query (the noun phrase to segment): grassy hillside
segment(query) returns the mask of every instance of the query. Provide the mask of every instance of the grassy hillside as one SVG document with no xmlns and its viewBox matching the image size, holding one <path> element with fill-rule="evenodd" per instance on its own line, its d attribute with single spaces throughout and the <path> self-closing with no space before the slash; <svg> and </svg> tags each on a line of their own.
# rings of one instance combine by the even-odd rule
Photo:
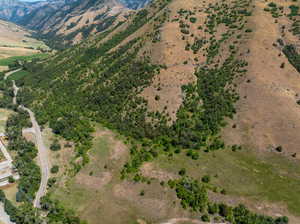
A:
<svg viewBox="0 0 300 224">
<path fill-rule="evenodd" d="M 30 32 L 23 28 L 16 25 L 15 24 L 0 20 L 0 58 L 1 58 L 18 55 L 28 55 L 33 54 L 39 52 L 40 49 L 48 49 L 48 48 L 44 43 L 33 38 L 31 36 Z"/>
<path fill-rule="evenodd" d="M 128 13 L 129 9 L 125 8 L 122 4 L 115 0 L 111 1 L 105 0 L 77 0 L 72 2 L 54 1 L 46 3 L 26 14 L 18 19 L 17 23 L 29 28 L 37 31 L 36 36 L 37 38 L 42 39 L 51 47 L 60 49 L 79 42 L 105 30 L 109 27 L 118 25 L 119 22 L 123 22 Z"/>
<path fill-rule="evenodd" d="M 296 43 L 299 37 L 296 31 L 289 28 L 297 26 L 298 12 L 291 0 L 280 4 L 249 0 L 203 1 L 157 0 L 147 7 L 129 15 L 128 21 L 112 27 L 94 38 L 79 44 L 39 63 L 28 63 L 23 66 L 30 74 L 20 78 L 17 82 L 22 87 L 18 101 L 34 110 L 40 124 L 51 127 L 56 139 L 69 146 L 57 153 L 59 167 L 64 167 L 64 173 L 59 172 L 49 185 L 50 196 L 45 200 L 67 198 L 60 201 L 65 207 L 73 209 L 90 223 L 95 223 L 109 213 L 109 222 L 121 223 L 119 212 L 123 213 L 127 223 L 136 222 L 157 223 L 169 219 L 182 217 L 240 223 L 287 223 L 287 218 L 281 215 L 287 215 L 292 223 L 298 223 L 300 212 L 297 203 L 299 199 L 297 188 L 298 176 L 295 171 L 300 169 L 297 158 L 298 130 L 298 77 L 297 64 L 299 55 Z M 122 136 L 117 148 L 113 146 L 117 140 L 113 134 L 98 130 L 98 123 Z M 73 148 L 74 158 L 65 158 L 67 148 Z M 54 220 L 55 209 L 49 207 L 49 220 Z M 114 159 L 114 150 L 123 152 Z M 246 204 L 252 212 L 242 206 L 236 206 L 240 203 Z M 258 215 L 253 212 L 269 215 L 275 218 Z"/>
</svg>

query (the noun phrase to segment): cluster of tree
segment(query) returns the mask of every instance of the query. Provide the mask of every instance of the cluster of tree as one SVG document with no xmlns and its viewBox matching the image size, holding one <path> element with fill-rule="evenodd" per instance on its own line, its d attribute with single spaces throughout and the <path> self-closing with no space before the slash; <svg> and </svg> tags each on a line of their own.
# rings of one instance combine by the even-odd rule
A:
<svg viewBox="0 0 300 224">
<path fill-rule="evenodd" d="M 193 211 L 197 211 L 202 212 L 206 209 L 208 203 L 208 199 L 206 187 L 202 184 L 201 184 L 196 180 L 190 179 L 192 178 L 183 177 L 177 180 L 170 180 L 169 179 L 168 184 L 172 189 L 174 188 L 176 192 L 177 196 L 181 201 L 181 203 L 182 207 L 186 209 L 189 208 L 193 209 Z"/>
<path fill-rule="evenodd" d="M 234 224 L 287 224 L 289 219 L 285 216 L 274 218 L 269 216 L 259 215 L 248 210 L 245 206 L 241 204 L 235 207 L 229 206 L 223 203 L 214 203 L 209 201 L 207 192 L 206 185 L 199 182 L 182 174 L 182 178 L 175 180 L 169 180 L 168 184 L 170 188 L 175 190 L 178 198 L 180 199 L 182 207 L 186 209 L 191 209 L 196 212 L 203 214 L 201 218 L 203 222 L 204 221 L 209 222 L 211 218 L 222 220 L 229 223 Z M 205 175 L 204 177 L 206 180 L 207 178 Z M 207 182 L 207 180 L 203 181 L 203 182 Z"/>
<path fill-rule="evenodd" d="M 11 82 L 5 81 L 2 80 L 4 76 L 4 73 L 2 73 L 0 79 L 1 80 L 0 83 L 0 90 L 2 94 L 0 102 L 0 107 L 5 108 L 11 109 L 14 110 L 17 108 L 15 107 L 17 106 L 13 105 L 13 98 L 14 94 L 10 84 L 11 84 Z"/>
<path fill-rule="evenodd" d="M 28 118 L 28 113 L 22 110 L 18 109 L 17 113 L 10 115 L 7 121 L 6 129 L 6 133 L 9 140 L 8 149 L 12 151 L 16 151 L 17 155 L 14 160 L 14 165 L 17 169 L 20 176 L 18 187 L 18 191 L 16 196 L 16 200 L 20 202 L 31 202 L 35 199 L 35 194 L 39 187 L 41 178 L 40 168 L 35 164 L 34 159 L 37 155 L 37 150 L 32 142 L 28 142 L 22 135 L 22 128 L 32 126 Z"/>
<path fill-rule="evenodd" d="M 38 209 L 34 208 L 33 207 L 31 203 L 27 202 L 24 203 L 18 207 L 17 207 L 10 202 L 6 197 L 3 191 L 1 189 L 0 191 L 0 202 L 4 203 L 4 208 L 5 212 L 9 215 L 11 221 L 16 224 L 41 224 L 43 223 L 41 219 L 40 217 L 39 219 L 39 213 Z"/>
<path fill-rule="evenodd" d="M 141 97 L 137 97 L 138 88 L 144 86 L 149 85 L 153 76 L 159 67 L 151 65 L 147 59 L 144 61 L 137 61 L 136 59 L 141 40 L 138 38 L 131 41 L 113 53 L 105 53 L 113 48 L 123 40 L 138 29 L 148 21 L 148 10 L 142 10 L 133 18 L 133 22 L 124 31 L 120 32 L 104 43 L 97 47 L 85 48 L 80 46 L 74 47 L 74 52 L 67 50 L 60 56 L 43 68 L 41 74 L 39 65 L 30 64 L 28 67 L 34 74 L 40 74 L 32 76 L 27 80 L 25 78 L 25 85 L 30 87 L 20 93 L 20 99 L 24 105 L 30 104 L 34 98 L 30 88 L 34 83 L 45 84 L 45 89 L 49 88 L 49 82 L 53 83 L 52 88 L 52 92 L 48 99 L 44 99 L 45 107 L 39 108 L 36 113 L 40 124 L 44 124 L 49 121 L 50 126 L 56 134 L 61 134 L 65 139 L 75 141 L 78 155 L 84 157 L 84 162 L 87 162 L 86 152 L 91 146 L 91 138 L 90 134 L 93 130 L 89 118 L 110 125 L 123 131 L 130 135 L 143 135 L 143 127 L 136 128 L 136 119 L 131 118 L 139 115 L 142 126 L 146 124 L 145 108 L 138 107 L 139 103 L 144 103 Z M 70 54 L 76 58 L 72 62 L 68 63 L 52 65 L 58 60 L 67 57 L 63 54 Z M 62 81 L 58 79 L 55 84 L 51 81 L 55 75 L 60 76 L 60 71 L 68 71 L 69 76 L 66 80 Z M 94 82 L 93 88 L 88 91 L 84 91 L 79 87 L 91 82 Z M 85 79 L 78 79 L 78 77 L 91 69 L 93 69 L 93 73 Z M 82 50 L 84 52 L 75 57 L 77 50 Z M 18 84 L 24 84 L 23 79 Z M 97 63 L 101 57 L 101 64 Z M 150 129 L 148 133 L 152 133 Z"/>
<path fill-rule="evenodd" d="M 282 51 L 283 51 L 284 55 L 285 54 L 289 61 L 295 68 L 299 73 L 300 71 L 300 56 L 297 51 L 294 45 L 290 44 L 291 45 L 285 45 Z"/>
<path fill-rule="evenodd" d="M 49 193 L 41 199 L 41 209 L 47 212 L 47 223 L 50 224 L 62 223 L 65 224 L 87 224 L 87 222 L 79 219 L 74 213 L 74 212 L 63 207 L 61 203 L 57 200 L 52 200 Z"/>
</svg>

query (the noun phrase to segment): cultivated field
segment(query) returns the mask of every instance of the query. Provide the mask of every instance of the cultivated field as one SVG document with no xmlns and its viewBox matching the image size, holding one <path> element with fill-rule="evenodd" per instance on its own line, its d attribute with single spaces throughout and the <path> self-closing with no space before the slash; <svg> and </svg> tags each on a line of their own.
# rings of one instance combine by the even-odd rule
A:
<svg viewBox="0 0 300 224">
<path fill-rule="evenodd" d="M 4 21 L 0 20 L 0 59 L 12 57 L 17 56 L 28 56 L 34 54 L 40 53 L 40 49 L 48 50 L 49 48 L 42 42 L 32 38 L 30 32 L 21 27 L 9 22 Z M 8 68 L 0 62 L 0 71 L 6 70 Z"/>
</svg>

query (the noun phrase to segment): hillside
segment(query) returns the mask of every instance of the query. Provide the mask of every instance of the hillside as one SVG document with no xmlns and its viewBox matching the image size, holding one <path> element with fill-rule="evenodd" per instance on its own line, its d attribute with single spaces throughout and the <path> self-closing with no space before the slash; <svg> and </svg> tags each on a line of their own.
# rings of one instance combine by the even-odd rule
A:
<svg viewBox="0 0 300 224">
<path fill-rule="evenodd" d="M 49 48 L 41 41 L 36 40 L 32 36 L 32 32 L 23 28 L 12 23 L 0 20 L 0 59 L 2 59 L 17 56 L 27 56 L 39 53 L 42 51 L 49 50 Z M 1 61 L 0 63 L 0 71 L 7 68 Z"/>
<path fill-rule="evenodd" d="M 63 48 L 68 45 L 77 43 L 91 35 L 101 32 L 111 25 L 116 25 L 120 22 L 124 21 L 124 17 L 128 14 L 129 9 L 136 9 L 144 6 L 150 1 L 140 0 L 122 0 L 124 1 L 113 0 L 55 0 L 35 2 L 21 2 L 17 0 L 1 0 L 0 9 L 0 18 L 10 21 L 23 26 L 29 29 L 37 31 L 37 37 L 44 40 L 53 47 L 58 48 Z"/>
<path fill-rule="evenodd" d="M 38 63 L 26 63 L 23 67 L 29 74 L 18 80 L 19 91 L 18 102 L 33 110 L 37 117 L 38 123 L 44 127 L 43 133 L 51 149 L 52 165 L 57 166 L 48 185 L 48 195 L 42 202 L 42 209 L 47 212 L 48 223 L 57 223 L 64 214 L 57 212 L 57 208 L 71 209 L 82 219 L 92 224 L 105 223 L 199 223 L 211 221 L 218 223 L 245 224 L 296 224 L 300 223 L 299 154 L 299 87 L 299 3 L 291 0 L 285 1 L 238 0 L 210 1 L 155 0 L 144 8 L 124 15 L 124 22 L 111 26 L 97 35 Z"/>
</svg>

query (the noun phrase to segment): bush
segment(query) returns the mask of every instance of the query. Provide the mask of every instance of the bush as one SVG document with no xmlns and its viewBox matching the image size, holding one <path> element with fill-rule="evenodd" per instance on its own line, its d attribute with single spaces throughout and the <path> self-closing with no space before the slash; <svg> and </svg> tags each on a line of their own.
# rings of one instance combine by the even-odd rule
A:
<svg viewBox="0 0 300 224">
<path fill-rule="evenodd" d="M 51 168 L 51 173 L 53 174 L 58 173 L 59 169 L 59 166 L 55 165 Z"/>
<path fill-rule="evenodd" d="M 187 169 L 183 168 L 177 173 L 181 176 L 184 176 L 186 174 L 186 170 Z"/>
<path fill-rule="evenodd" d="M 201 180 L 203 181 L 201 182 L 208 183 L 210 182 L 210 176 L 208 175 L 204 175 L 206 176 L 203 176 Z"/>
<path fill-rule="evenodd" d="M 9 176 L 8 180 L 10 184 L 11 183 L 14 183 L 15 182 L 15 178 L 14 180 L 13 176 Z"/>
<path fill-rule="evenodd" d="M 205 214 L 201 216 L 201 220 L 204 222 L 209 222 L 210 221 L 210 217 L 206 214 Z"/>
<path fill-rule="evenodd" d="M 56 140 L 51 144 L 50 149 L 53 151 L 59 151 L 61 148 L 61 146 L 59 142 L 57 141 L 59 140 Z"/>
<path fill-rule="evenodd" d="M 190 19 L 191 24 L 192 23 L 196 23 L 197 19 L 198 18 L 192 17 Z"/>
</svg>

